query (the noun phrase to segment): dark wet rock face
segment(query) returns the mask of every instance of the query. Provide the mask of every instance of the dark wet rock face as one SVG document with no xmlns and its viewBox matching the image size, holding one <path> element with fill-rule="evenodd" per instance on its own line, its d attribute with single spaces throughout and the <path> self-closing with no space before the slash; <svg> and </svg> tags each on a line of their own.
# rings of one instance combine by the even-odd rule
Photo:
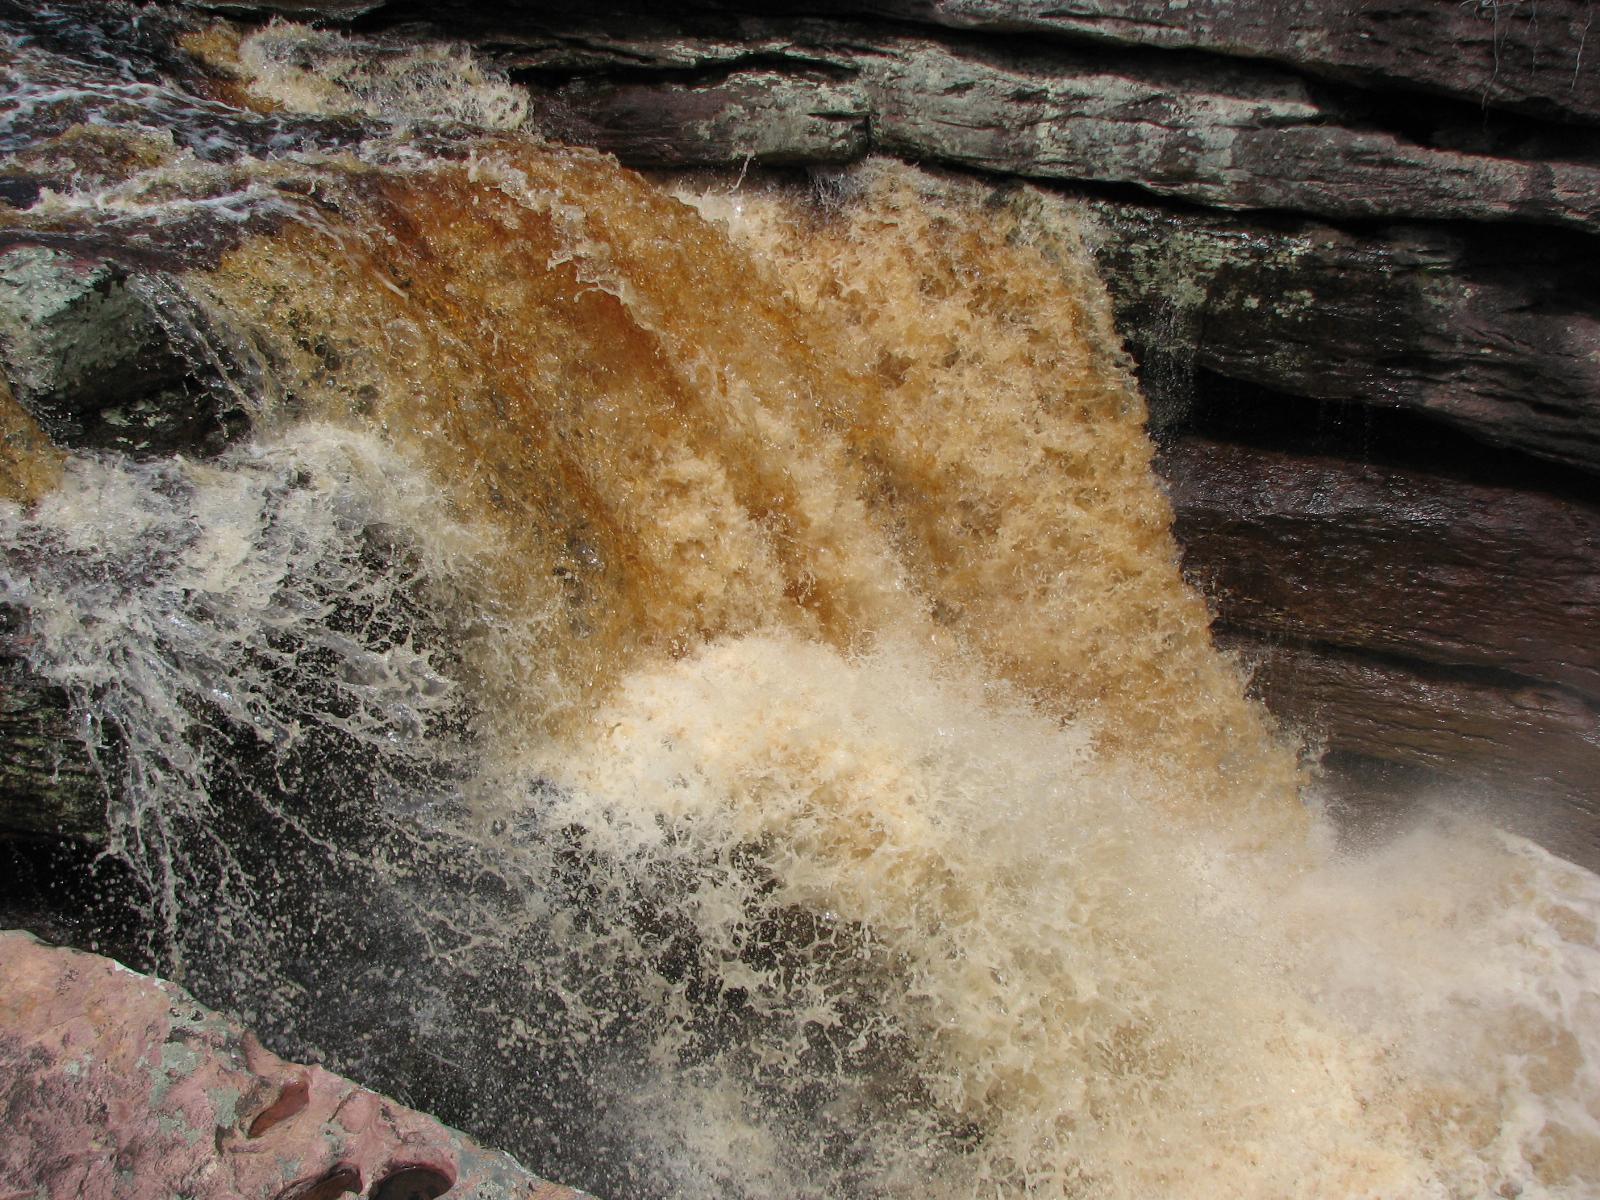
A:
<svg viewBox="0 0 1600 1200">
<path fill-rule="evenodd" d="M 1524 831 L 1591 865 L 1600 864 L 1600 812 L 1593 785 L 1600 772 L 1600 661 L 1590 632 L 1600 624 L 1600 510 L 1521 487 L 1472 482 L 1343 459 L 1189 438 L 1168 445 L 1159 467 L 1170 484 L 1188 575 L 1214 601 L 1220 637 L 1253 668 L 1257 693 L 1295 728 L 1344 757 L 1397 763 L 1420 771 L 1435 786 L 1451 778 L 1505 802 L 1506 816 Z"/>
<path fill-rule="evenodd" d="M 803 66 L 790 70 L 742 70 L 705 82 L 660 85 L 607 79 L 580 79 L 559 87 L 546 103 L 547 123 L 571 139 L 596 145 L 635 165 L 664 167 L 741 165 L 748 162 L 768 166 L 848 163 L 860 159 L 868 149 L 870 106 L 863 86 L 849 76 Z"/>
<path fill-rule="evenodd" d="M 239 401 L 207 367 L 201 319 L 174 283 L 156 274 L 132 274 L 114 262 L 79 258 L 51 247 L 23 245 L 0 254 L 0 355 L 16 398 L 58 444 L 120 451 L 139 456 L 215 450 L 249 426 Z"/>
<path fill-rule="evenodd" d="M 1600 77 L 1591 64 L 1594 0 L 1549 0 L 1538 5 L 1473 0 L 1455 5 L 1399 0 L 1340 5 L 1313 0 L 1200 0 L 1180 6 L 1161 0 L 827 0 L 745 3 L 725 0 L 688 0 L 670 6 L 671 17 L 708 18 L 723 15 L 829 15 L 861 21 L 1050 42 L 1160 49 L 1283 64 L 1310 75 L 1372 87 L 1405 89 L 1560 121 L 1600 121 Z M 520 0 L 491 5 L 464 0 L 194 0 L 201 7 L 318 14 L 335 19 L 369 11 L 396 21 L 414 17 L 448 19 L 476 37 L 529 27 L 579 31 L 611 14 L 668 14 L 667 6 L 622 3 L 598 4 Z"/>
<path fill-rule="evenodd" d="M 24 629 L 16 611 L 0 607 L 0 739 L 7 751 L 0 763 L 0 839 L 13 836 L 95 838 L 105 827 L 105 790 L 71 719 L 68 698 L 27 666 Z"/>
<path fill-rule="evenodd" d="M 1161 464 L 1178 514 L 1179 535 L 1191 555 L 1196 582 L 1217 599 L 1219 619 L 1229 628 L 1267 638 L 1324 641 L 1435 664 L 1508 672 L 1600 702 L 1600 648 L 1583 637 L 1600 622 L 1600 512 L 1523 489 L 1439 478 L 1422 472 L 1185 438 L 1166 448 Z"/>
</svg>

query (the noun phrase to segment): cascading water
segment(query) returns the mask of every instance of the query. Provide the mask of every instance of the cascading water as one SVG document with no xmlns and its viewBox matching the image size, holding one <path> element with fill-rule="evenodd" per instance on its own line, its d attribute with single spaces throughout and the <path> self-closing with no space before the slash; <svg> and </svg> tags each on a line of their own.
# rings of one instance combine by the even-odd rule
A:
<svg viewBox="0 0 1600 1200">
<path fill-rule="evenodd" d="M 171 276 L 257 432 L 212 460 L 67 455 L 8 437 L 2 593 L 26 617 L 35 668 L 68 692 L 108 788 L 112 843 L 150 892 L 163 967 L 297 1056 L 319 1056 L 605 1196 L 1585 1196 L 1600 1177 L 1600 882 L 1528 844 L 1477 827 L 1429 827 L 1365 856 L 1345 856 L 1304 805 L 1295 757 L 1208 642 L 1204 604 L 1182 585 L 1135 393 L 1065 202 L 1027 188 L 1002 193 L 881 162 L 818 184 L 640 177 L 522 130 L 516 92 L 460 52 L 365 45 L 295 27 L 171 26 L 191 55 L 183 88 L 137 56 L 157 16 L 108 6 L 96 20 L 54 8 L 9 31 L 10 141 L 63 183 L 3 222 L 10 245 L 114 235 L 192 264 Z"/>
</svg>

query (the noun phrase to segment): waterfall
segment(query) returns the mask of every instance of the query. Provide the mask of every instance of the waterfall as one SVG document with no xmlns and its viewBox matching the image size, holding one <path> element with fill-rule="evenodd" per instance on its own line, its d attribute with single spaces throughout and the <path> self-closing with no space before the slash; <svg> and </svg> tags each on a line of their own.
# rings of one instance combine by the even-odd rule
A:
<svg viewBox="0 0 1600 1200">
<path fill-rule="evenodd" d="M 1212 647 L 1204 602 L 1183 583 L 1138 395 L 1067 200 L 878 162 L 825 178 L 638 175 L 528 130 L 514 90 L 461 50 L 381 48 L 281 23 L 244 35 L 221 23 L 183 34 L 213 92 L 187 100 L 130 56 L 117 67 L 13 37 L 10 61 L 31 80 L 40 159 L 73 164 L 78 182 L 7 218 L 12 242 L 113 234 L 157 248 L 171 304 L 253 429 L 214 457 L 46 451 L 10 398 L 0 593 L 25 618 L 32 667 L 66 693 L 106 789 L 111 843 L 149 898 L 153 955 L 200 998 L 245 1017 L 280 1052 L 327 1061 L 603 1196 L 1579 1197 L 1600 1173 L 1600 882 L 1528 843 L 1468 822 L 1435 822 L 1362 854 L 1338 849 L 1290 736 L 1247 698 L 1240 668 Z"/>
</svg>

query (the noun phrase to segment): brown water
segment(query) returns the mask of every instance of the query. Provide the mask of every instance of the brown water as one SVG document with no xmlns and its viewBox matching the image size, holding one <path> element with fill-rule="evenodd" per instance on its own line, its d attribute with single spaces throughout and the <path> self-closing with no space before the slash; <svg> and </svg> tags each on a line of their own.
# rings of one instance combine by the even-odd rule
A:
<svg viewBox="0 0 1600 1200">
<path fill-rule="evenodd" d="M 433 970 L 492 971 L 498 1105 L 519 1105 L 516 1055 L 527 1055 L 529 1090 L 550 1063 L 585 1063 L 590 1124 L 534 1124 L 519 1152 L 541 1155 L 568 1134 L 596 1138 L 596 1181 L 621 1195 L 1227 1197 L 1585 1196 L 1600 1182 L 1600 884 L 1527 843 L 1464 824 L 1424 828 L 1360 859 L 1335 855 L 1294 753 L 1210 642 L 1205 605 L 1182 582 L 1134 385 L 1066 201 L 872 162 L 821 187 L 739 178 L 650 180 L 522 131 L 515 93 L 460 52 L 359 55 L 341 38 L 277 25 L 242 41 L 221 26 L 189 41 L 221 72 L 216 101 L 272 113 L 352 113 L 392 120 L 353 150 L 240 155 L 221 171 L 176 154 L 132 161 L 25 218 L 69 226 L 103 211 L 148 220 L 226 194 L 260 220 L 185 283 L 267 368 L 255 442 L 212 465 L 137 466 L 75 458 L 32 509 L 8 509 L 14 542 L 72 562 L 124 561 L 160 541 L 162 587 L 130 584 L 110 607 L 88 568 L 55 576 L 24 553 L 4 589 L 36 614 L 42 669 L 93 685 L 134 748 L 188 743 L 198 693 L 273 746 L 302 737 L 283 671 L 321 662 L 345 691 L 336 724 L 393 769 L 360 807 L 380 811 L 401 793 L 498 880 L 530 880 L 508 905 L 455 917 Z M 214 765 L 172 756 L 140 776 L 131 832 L 214 806 Z M 439 628 L 373 644 L 326 614 L 388 611 L 422 596 Z M 404 549 L 402 573 L 359 548 L 375 528 Z M 235 1006 L 292 1027 L 294 1006 L 239 994 Z M 162 611 L 199 595 L 206 620 L 174 634 Z M 449 805 L 433 806 L 417 775 L 448 780 Z M 48 484 L 9 470 L 19 501 Z M 374 880 L 405 875 L 380 852 Z"/>
</svg>

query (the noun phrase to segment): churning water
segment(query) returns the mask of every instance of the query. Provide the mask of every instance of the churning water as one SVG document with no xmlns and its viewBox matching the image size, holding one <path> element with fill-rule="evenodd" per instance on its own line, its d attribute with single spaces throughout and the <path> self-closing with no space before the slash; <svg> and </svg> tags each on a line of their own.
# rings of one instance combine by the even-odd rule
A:
<svg viewBox="0 0 1600 1200">
<path fill-rule="evenodd" d="M 1026 188 L 996 190 L 880 162 L 813 184 L 641 177 L 527 131 L 517 91 L 458 51 L 374 46 L 280 24 L 249 34 L 105 6 L 51 10 L 9 28 L 7 144 L 56 185 L 4 222 L 11 245 L 117 235 L 153 260 L 256 427 L 252 438 L 207 461 L 10 452 L 0 591 L 26 615 L 36 669 L 67 690 L 108 787 L 113 843 L 150 893 L 156 951 L 185 984 L 258 1025 L 279 1050 L 323 1059 L 515 1151 L 537 1170 L 610 1196 L 1470 1197 L 1591 1195 L 1600 1171 L 1600 882 L 1529 844 L 1479 827 L 1434 825 L 1358 857 L 1334 852 L 1289 745 L 1210 644 L 1204 605 L 1182 582 L 1136 394 L 1066 201 Z"/>
</svg>

